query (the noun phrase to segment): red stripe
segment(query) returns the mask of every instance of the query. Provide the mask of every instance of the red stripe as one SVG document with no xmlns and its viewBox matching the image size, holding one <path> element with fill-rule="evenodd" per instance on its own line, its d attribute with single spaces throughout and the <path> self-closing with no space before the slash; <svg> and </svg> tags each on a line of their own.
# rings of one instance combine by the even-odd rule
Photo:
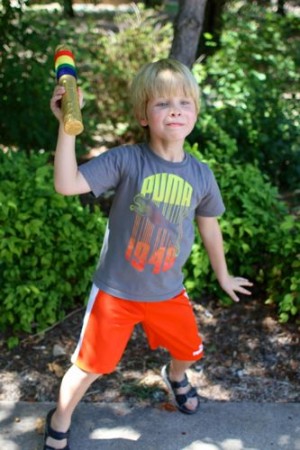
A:
<svg viewBox="0 0 300 450">
<path fill-rule="evenodd" d="M 72 52 L 68 50 L 61 50 L 56 53 L 55 52 L 54 61 L 58 60 L 57 59 L 57 58 L 64 55 L 64 56 L 68 56 L 72 58 L 74 61 L 74 56 Z"/>
</svg>

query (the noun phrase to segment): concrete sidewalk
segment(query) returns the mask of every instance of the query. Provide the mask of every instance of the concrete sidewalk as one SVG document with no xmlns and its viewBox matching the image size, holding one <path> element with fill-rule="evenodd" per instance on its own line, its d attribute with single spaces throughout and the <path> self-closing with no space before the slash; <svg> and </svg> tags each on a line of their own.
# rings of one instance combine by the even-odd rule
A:
<svg viewBox="0 0 300 450">
<path fill-rule="evenodd" d="M 178 412 L 170 412 L 156 408 L 131 407 L 125 404 L 101 404 L 81 403 L 74 414 L 70 441 L 72 450 L 232 450 L 300 450 L 300 404 L 282 403 L 271 404 L 265 403 L 254 403 L 208 402 L 202 404 L 199 413 L 193 416 L 187 416 Z M 0 402 L 0 450 L 38 450 L 42 448 L 42 436 L 36 432 L 36 424 L 53 405 L 48 403 L 28 403 Z"/>
</svg>

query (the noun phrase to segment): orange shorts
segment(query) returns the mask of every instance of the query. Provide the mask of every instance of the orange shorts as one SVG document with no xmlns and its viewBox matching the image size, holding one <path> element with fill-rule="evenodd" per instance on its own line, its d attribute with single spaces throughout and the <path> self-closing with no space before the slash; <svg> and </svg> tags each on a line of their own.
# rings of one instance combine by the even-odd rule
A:
<svg viewBox="0 0 300 450">
<path fill-rule="evenodd" d="M 76 349 L 72 357 L 72 362 L 86 372 L 101 374 L 113 372 L 121 358 L 135 325 L 141 323 L 146 334 L 150 348 L 155 349 L 160 346 L 168 350 L 172 357 L 178 360 L 195 361 L 203 356 L 202 340 L 198 332 L 197 326 L 192 307 L 185 291 L 170 300 L 154 302 L 140 302 L 121 299 L 110 295 L 93 286 L 85 315 L 80 338 Z"/>
</svg>

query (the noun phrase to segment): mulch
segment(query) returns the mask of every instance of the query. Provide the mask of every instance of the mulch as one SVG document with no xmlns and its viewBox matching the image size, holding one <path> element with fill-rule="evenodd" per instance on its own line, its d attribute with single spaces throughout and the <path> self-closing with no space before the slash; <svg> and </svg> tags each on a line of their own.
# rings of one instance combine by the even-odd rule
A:
<svg viewBox="0 0 300 450">
<path fill-rule="evenodd" d="M 187 373 L 204 401 L 300 402 L 300 322 L 284 324 L 278 323 L 275 309 L 261 301 L 248 299 L 225 309 L 216 301 L 205 301 L 193 304 L 205 346 L 205 357 L 194 365 Z M 8 350 L 2 338 L 0 345 L 0 400 L 40 402 L 56 400 L 61 379 L 64 373 L 70 365 L 70 357 L 75 348 L 80 332 L 84 309 L 79 309 L 71 314 L 60 323 L 42 334 L 26 338 L 14 350 Z M 103 376 L 92 385 L 84 398 L 85 402 L 127 402 L 171 408 L 166 388 L 160 377 L 160 370 L 163 364 L 168 361 L 168 353 L 162 349 L 154 351 L 149 350 L 142 328 L 137 325 L 117 370 L 112 374 Z"/>
</svg>

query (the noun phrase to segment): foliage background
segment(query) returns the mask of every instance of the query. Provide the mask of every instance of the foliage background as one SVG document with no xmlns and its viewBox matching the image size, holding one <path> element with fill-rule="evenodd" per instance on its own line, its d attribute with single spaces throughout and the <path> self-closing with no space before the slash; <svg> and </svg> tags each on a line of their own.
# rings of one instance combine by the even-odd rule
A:
<svg viewBox="0 0 300 450">
<path fill-rule="evenodd" d="M 1 35 L 0 108 L 1 166 L 0 224 L 1 228 L 1 287 L 0 324 L 13 345 L 22 331 L 27 333 L 42 329 L 58 320 L 85 297 L 100 246 L 106 219 L 97 207 L 87 207 L 77 198 L 61 198 L 52 189 L 52 161 L 58 127 L 49 110 L 49 101 L 55 82 L 53 63 L 54 49 L 63 41 L 75 49 L 80 84 L 85 94 L 84 119 L 85 131 L 78 139 L 77 149 L 79 158 L 84 158 L 92 151 L 101 147 L 140 140 L 144 137 L 132 117 L 128 93 L 129 83 L 137 68 L 146 62 L 168 56 L 172 35 L 171 21 L 163 10 L 144 9 L 141 5 L 123 13 L 105 12 L 77 14 L 73 20 L 63 18 L 60 10 L 54 11 L 27 9 L 1 10 L 0 20 L 6 32 Z M 299 124 L 299 57 L 300 19 L 292 14 L 282 17 L 267 8 L 245 2 L 231 2 L 225 13 L 219 47 L 215 48 L 214 36 L 205 34 L 207 54 L 203 54 L 192 69 L 202 88 L 202 111 L 198 122 L 186 145 L 186 150 L 212 166 L 222 191 L 228 211 L 220 221 L 224 236 L 227 259 L 231 271 L 250 277 L 256 283 L 256 294 L 264 301 L 278 304 L 279 320 L 284 321 L 298 318 L 300 309 L 299 228 L 300 129 Z M 200 242 L 197 238 L 185 270 L 186 284 L 191 296 L 198 300 L 202 295 L 216 295 L 225 305 L 229 302 L 219 290 Z"/>
</svg>

